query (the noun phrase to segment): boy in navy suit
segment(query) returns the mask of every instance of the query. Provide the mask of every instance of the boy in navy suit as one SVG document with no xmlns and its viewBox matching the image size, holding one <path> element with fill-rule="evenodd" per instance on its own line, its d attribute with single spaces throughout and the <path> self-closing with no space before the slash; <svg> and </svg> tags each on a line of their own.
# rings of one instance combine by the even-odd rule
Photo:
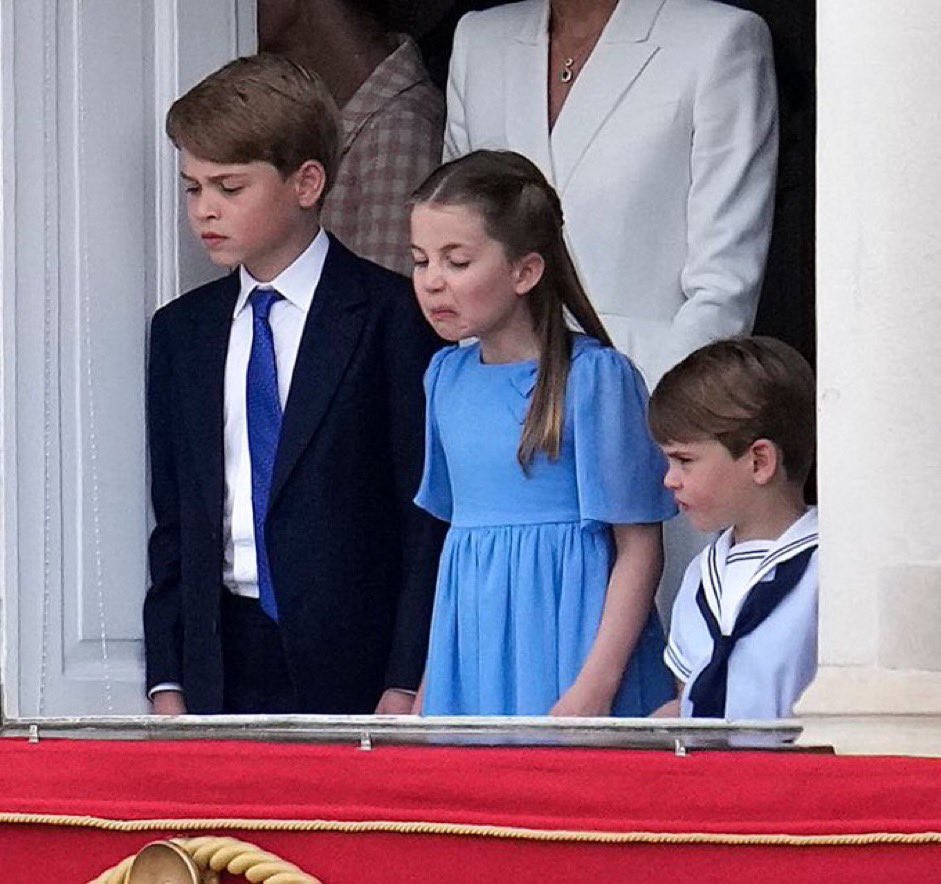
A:
<svg viewBox="0 0 941 884">
<path fill-rule="evenodd" d="M 261 55 L 232 61 L 177 100 L 167 115 L 167 133 L 180 152 L 190 223 L 215 263 L 236 271 L 188 293 L 157 312 L 152 322 L 148 396 L 152 494 L 156 523 L 150 542 L 151 585 L 144 606 L 148 691 L 156 713 L 407 713 L 423 667 L 442 529 L 411 503 L 423 465 L 423 372 L 437 343 L 420 316 L 407 280 L 353 255 L 319 226 L 319 207 L 336 171 L 339 141 L 337 108 L 319 79 L 277 55 Z"/>
</svg>

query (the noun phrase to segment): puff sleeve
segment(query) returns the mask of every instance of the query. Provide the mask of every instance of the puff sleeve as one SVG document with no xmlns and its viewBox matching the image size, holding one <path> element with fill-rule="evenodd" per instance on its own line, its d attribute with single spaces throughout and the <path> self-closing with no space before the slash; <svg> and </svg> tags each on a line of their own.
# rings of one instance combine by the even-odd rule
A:
<svg viewBox="0 0 941 884">
<path fill-rule="evenodd" d="M 444 521 L 450 521 L 452 517 L 452 497 L 450 476 L 446 456 L 437 427 L 435 395 L 444 361 L 455 348 L 447 347 L 437 352 L 432 358 L 424 377 L 426 402 L 424 468 L 420 485 L 414 502 L 435 517 Z"/>
<path fill-rule="evenodd" d="M 671 496 L 663 486 L 666 467 L 665 459 L 649 434 L 646 418 L 648 394 L 641 375 L 628 358 L 614 349 L 602 347 L 592 341 L 592 345 L 583 345 L 573 360 L 570 386 L 579 508 L 582 523 L 632 524 L 661 522 L 672 518 L 677 511 Z"/>
</svg>

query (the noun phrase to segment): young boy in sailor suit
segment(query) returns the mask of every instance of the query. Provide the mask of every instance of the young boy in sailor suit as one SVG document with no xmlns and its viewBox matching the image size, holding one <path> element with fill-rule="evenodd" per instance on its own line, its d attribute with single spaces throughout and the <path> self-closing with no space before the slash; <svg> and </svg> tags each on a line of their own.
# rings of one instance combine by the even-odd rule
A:
<svg viewBox="0 0 941 884">
<path fill-rule="evenodd" d="M 794 705 L 815 677 L 817 653 L 817 513 L 804 502 L 803 489 L 813 458 L 815 434 L 815 395 L 813 374 L 807 362 L 791 347 L 770 338 L 756 337 L 715 342 L 696 351 L 665 375 L 649 400 L 650 429 L 670 462 L 664 485 L 674 493 L 677 504 L 699 531 L 723 533 L 689 565 L 675 602 L 665 660 L 680 683 L 680 698 L 662 706 L 654 715 L 754 720 L 791 717 Z"/>
</svg>

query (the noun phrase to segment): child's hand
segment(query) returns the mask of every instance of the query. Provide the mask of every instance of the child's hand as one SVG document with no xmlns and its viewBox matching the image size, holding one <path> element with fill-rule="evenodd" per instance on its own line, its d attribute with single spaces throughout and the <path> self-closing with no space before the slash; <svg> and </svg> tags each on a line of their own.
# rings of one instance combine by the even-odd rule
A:
<svg viewBox="0 0 941 884">
<path fill-rule="evenodd" d="M 154 694 L 152 702 L 153 709 L 153 713 L 157 715 L 182 715 L 187 713 L 183 695 L 180 691 L 172 690 L 161 690 Z"/>
<path fill-rule="evenodd" d="M 549 712 L 549 716 L 560 717 L 604 717 L 610 715 L 612 698 L 602 693 L 576 683 L 564 693 Z"/>
<path fill-rule="evenodd" d="M 382 715 L 406 715 L 411 714 L 415 696 L 410 692 L 393 688 L 389 688 L 383 694 L 375 710 L 375 714 Z"/>
<path fill-rule="evenodd" d="M 652 718 L 676 718 L 680 717 L 680 700 L 676 698 L 665 703 L 648 716 Z"/>
</svg>

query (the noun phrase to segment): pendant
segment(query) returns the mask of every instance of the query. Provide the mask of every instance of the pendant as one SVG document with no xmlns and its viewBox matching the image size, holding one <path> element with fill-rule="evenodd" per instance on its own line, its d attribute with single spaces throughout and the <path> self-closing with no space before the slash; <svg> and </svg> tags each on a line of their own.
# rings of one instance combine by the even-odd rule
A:
<svg viewBox="0 0 941 884">
<path fill-rule="evenodd" d="M 573 80 L 574 74 L 572 68 L 574 64 L 575 60 L 572 56 L 564 59 L 563 64 L 563 68 L 560 74 L 560 81 L 564 84 L 568 84 Z"/>
</svg>

